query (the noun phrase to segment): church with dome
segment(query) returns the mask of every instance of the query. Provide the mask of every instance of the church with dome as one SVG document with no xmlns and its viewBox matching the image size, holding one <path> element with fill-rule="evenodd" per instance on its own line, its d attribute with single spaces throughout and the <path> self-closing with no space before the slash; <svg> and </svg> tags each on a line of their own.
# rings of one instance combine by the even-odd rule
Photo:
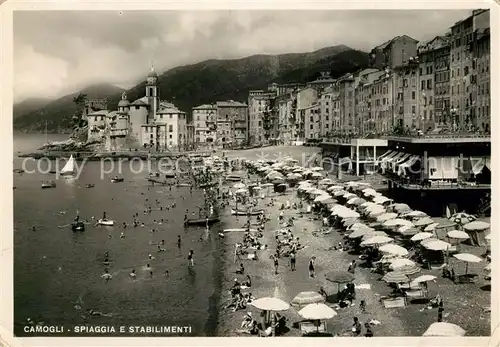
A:
<svg viewBox="0 0 500 347">
<path fill-rule="evenodd" d="M 186 113 L 180 110 L 173 104 L 160 99 L 157 83 L 158 76 L 153 67 L 147 76 L 144 96 L 132 102 L 128 100 L 125 91 L 118 105 L 118 110 L 100 110 L 88 113 L 86 117 L 88 122 L 88 140 L 98 140 L 103 142 L 106 150 L 111 151 L 125 150 L 131 148 L 138 148 L 151 149 L 156 151 L 183 150 L 188 144 L 187 117 Z"/>
</svg>

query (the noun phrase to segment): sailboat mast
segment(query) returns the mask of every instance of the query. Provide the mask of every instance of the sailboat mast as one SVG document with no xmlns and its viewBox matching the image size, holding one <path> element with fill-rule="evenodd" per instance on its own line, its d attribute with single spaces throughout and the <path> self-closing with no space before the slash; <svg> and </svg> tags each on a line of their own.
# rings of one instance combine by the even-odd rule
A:
<svg viewBox="0 0 500 347">
<path fill-rule="evenodd" d="M 46 139 L 45 143 L 48 144 L 48 136 L 47 123 L 47 119 L 45 122 L 45 141 Z"/>
</svg>

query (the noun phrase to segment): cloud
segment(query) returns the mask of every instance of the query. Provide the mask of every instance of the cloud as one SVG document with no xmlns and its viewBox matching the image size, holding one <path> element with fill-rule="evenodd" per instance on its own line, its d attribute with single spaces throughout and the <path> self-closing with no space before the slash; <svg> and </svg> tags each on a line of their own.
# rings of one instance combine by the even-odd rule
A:
<svg viewBox="0 0 500 347">
<path fill-rule="evenodd" d="M 422 10 L 404 11 L 361 10 L 341 11 L 236 11 L 223 10 L 217 11 L 25 11 L 14 13 L 15 101 L 32 96 L 53 97 L 72 92 L 96 82 L 105 82 L 121 85 L 130 85 L 140 81 L 153 63 L 159 71 L 208 59 L 231 59 L 256 54 L 273 54 L 310 51 L 333 45 L 342 44 L 365 51 L 397 35 L 406 34 L 420 40 L 426 40 L 440 34 L 444 34 L 454 22 L 467 16 L 470 10 L 426 11 Z"/>
</svg>

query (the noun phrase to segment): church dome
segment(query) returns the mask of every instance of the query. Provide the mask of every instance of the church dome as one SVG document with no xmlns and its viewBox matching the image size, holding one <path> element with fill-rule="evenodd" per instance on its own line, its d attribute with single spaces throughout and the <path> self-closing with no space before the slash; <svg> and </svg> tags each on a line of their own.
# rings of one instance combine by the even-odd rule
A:
<svg viewBox="0 0 500 347">
<path fill-rule="evenodd" d="M 151 69 L 150 72 L 149 72 L 147 77 L 152 77 L 157 78 L 158 76 L 156 72 L 156 71 L 153 70 L 155 69 Z"/>
<path fill-rule="evenodd" d="M 123 99 L 119 101 L 118 106 L 119 107 L 127 107 L 131 104 L 130 103 L 128 100 L 124 99 Z"/>
</svg>

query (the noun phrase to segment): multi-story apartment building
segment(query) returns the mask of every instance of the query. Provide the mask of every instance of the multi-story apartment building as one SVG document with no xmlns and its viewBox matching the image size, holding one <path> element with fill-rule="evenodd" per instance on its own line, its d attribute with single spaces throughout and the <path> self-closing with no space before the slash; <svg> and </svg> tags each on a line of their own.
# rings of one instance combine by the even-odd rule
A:
<svg viewBox="0 0 500 347">
<path fill-rule="evenodd" d="M 319 98 L 320 114 L 320 136 L 325 137 L 333 131 L 334 111 L 334 98 L 335 100 L 334 87 L 330 85 L 320 92 Z"/>
<path fill-rule="evenodd" d="M 436 86 L 440 86 L 440 93 L 446 93 L 446 87 L 444 86 L 446 79 L 446 75 L 449 58 L 449 41 L 447 36 L 437 36 L 431 40 L 420 45 L 418 49 L 419 75 L 420 108 L 417 118 L 417 128 L 425 132 L 429 131 L 435 128 L 436 124 L 436 98 L 437 90 Z M 443 96 L 447 94 L 441 94 L 438 96 Z M 441 101 L 441 97 L 438 99 Z"/>
<path fill-rule="evenodd" d="M 394 69 L 393 80 L 393 87 L 395 103 L 394 108 L 396 115 L 394 116 L 395 122 L 394 126 L 404 130 L 416 129 L 417 125 L 417 117 L 419 114 L 419 97 L 420 99 L 418 82 L 419 64 L 417 59 L 412 57 L 407 63 Z"/>
<path fill-rule="evenodd" d="M 340 121 L 340 130 L 342 134 L 348 134 L 353 132 L 354 128 L 355 102 L 354 84 L 355 80 L 353 74 L 347 74 L 338 79 L 339 89 L 339 99 Z"/>
<path fill-rule="evenodd" d="M 375 69 L 365 69 L 356 74 L 355 77 L 354 87 L 355 115 L 353 120 L 354 124 L 354 133 L 359 134 L 364 134 L 366 129 L 370 129 L 369 132 L 373 132 L 374 124 L 371 119 L 370 114 L 371 100 L 370 102 L 371 89 L 370 85 L 375 79 L 383 73 Z M 366 124 L 367 122 L 371 124 Z"/>
<path fill-rule="evenodd" d="M 433 48 L 434 66 L 434 84 L 433 93 L 434 99 L 433 103 L 434 115 L 434 122 L 437 128 L 442 128 L 450 124 L 450 46 L 450 34 L 446 34 L 448 35 L 436 37 Z"/>
<path fill-rule="evenodd" d="M 198 144 L 210 144 L 216 142 L 217 134 L 216 127 L 217 109 L 217 105 L 208 104 L 193 107 L 192 112 L 192 119 L 194 126 L 194 142 Z"/>
<path fill-rule="evenodd" d="M 380 74 L 376 74 L 377 78 L 371 83 L 370 113 L 371 121 L 375 126 L 370 129 L 377 134 L 385 134 L 391 131 L 394 126 L 394 90 L 393 85 L 394 79 L 390 71 L 387 70 Z"/>
<path fill-rule="evenodd" d="M 336 80 L 331 77 L 330 72 L 321 72 L 319 77 L 315 80 L 307 83 L 307 87 L 313 88 L 320 92 L 324 89 L 328 87 L 333 87 L 336 81 Z"/>
<path fill-rule="evenodd" d="M 240 146 L 246 143 L 248 138 L 248 127 L 247 123 L 248 117 L 248 108 L 247 104 L 231 100 L 227 101 L 219 101 L 216 103 L 217 111 L 217 123 L 216 127 L 217 131 L 217 143 L 223 147 Z"/>
<path fill-rule="evenodd" d="M 475 66 L 473 78 L 475 92 L 473 96 L 474 112 L 472 122 L 471 122 L 476 129 L 489 133 L 491 131 L 490 126 L 491 118 L 490 99 L 490 31 L 489 27 L 484 29 L 480 29 L 476 32 L 474 54 L 474 58 Z"/>
<path fill-rule="evenodd" d="M 482 32 L 487 28 L 489 28 L 490 16 L 489 10 L 474 10 L 469 17 L 454 24 L 451 28 L 451 40 L 450 63 L 451 76 L 450 80 L 451 90 L 451 95 L 450 99 L 451 107 L 451 115 L 453 128 L 457 130 L 467 130 L 475 123 L 477 109 L 477 105 L 474 101 L 474 90 L 478 91 L 480 89 L 475 84 L 474 72 L 477 68 L 477 64 L 474 55 L 477 32 Z"/>
<path fill-rule="evenodd" d="M 292 100 L 297 96 L 292 93 L 287 94 L 282 94 L 278 96 L 275 101 L 275 105 L 277 105 L 278 111 L 278 125 L 279 133 L 278 137 L 280 143 L 285 144 L 289 144 L 292 140 L 292 130 L 293 126 L 292 113 Z M 293 119 L 296 117 L 293 113 Z"/>
<path fill-rule="evenodd" d="M 306 113 L 305 110 L 310 108 L 310 107 L 318 102 L 318 93 L 316 89 L 308 87 L 302 90 L 297 93 L 296 104 L 292 103 L 292 113 L 294 113 L 294 108 L 296 111 L 295 116 L 294 126 L 292 129 L 292 136 L 293 140 L 303 141 L 306 135 L 305 132 L 305 117 Z"/>
<path fill-rule="evenodd" d="M 273 119 L 277 117 L 277 112 L 273 112 L 274 101 L 273 101 L 276 96 L 276 91 L 275 89 L 276 85 L 271 85 L 271 90 L 266 91 L 260 90 L 254 90 L 249 92 L 248 103 L 248 117 L 249 121 L 248 123 L 249 135 L 248 139 L 251 144 L 265 144 L 270 137 L 269 129 L 274 128 L 276 133 L 279 126 L 279 119 Z M 263 126 L 265 122 L 267 126 Z"/>
<path fill-rule="evenodd" d="M 382 70 L 387 68 L 392 69 L 403 65 L 409 61 L 410 57 L 415 57 L 417 54 L 417 45 L 418 41 L 406 35 L 402 35 L 391 39 L 372 49 L 370 53 L 370 67 Z"/>
<path fill-rule="evenodd" d="M 304 140 L 313 139 L 320 139 L 321 137 L 321 106 L 318 102 L 314 104 L 309 106 L 302 109 L 301 110 L 304 116 Z"/>
</svg>

